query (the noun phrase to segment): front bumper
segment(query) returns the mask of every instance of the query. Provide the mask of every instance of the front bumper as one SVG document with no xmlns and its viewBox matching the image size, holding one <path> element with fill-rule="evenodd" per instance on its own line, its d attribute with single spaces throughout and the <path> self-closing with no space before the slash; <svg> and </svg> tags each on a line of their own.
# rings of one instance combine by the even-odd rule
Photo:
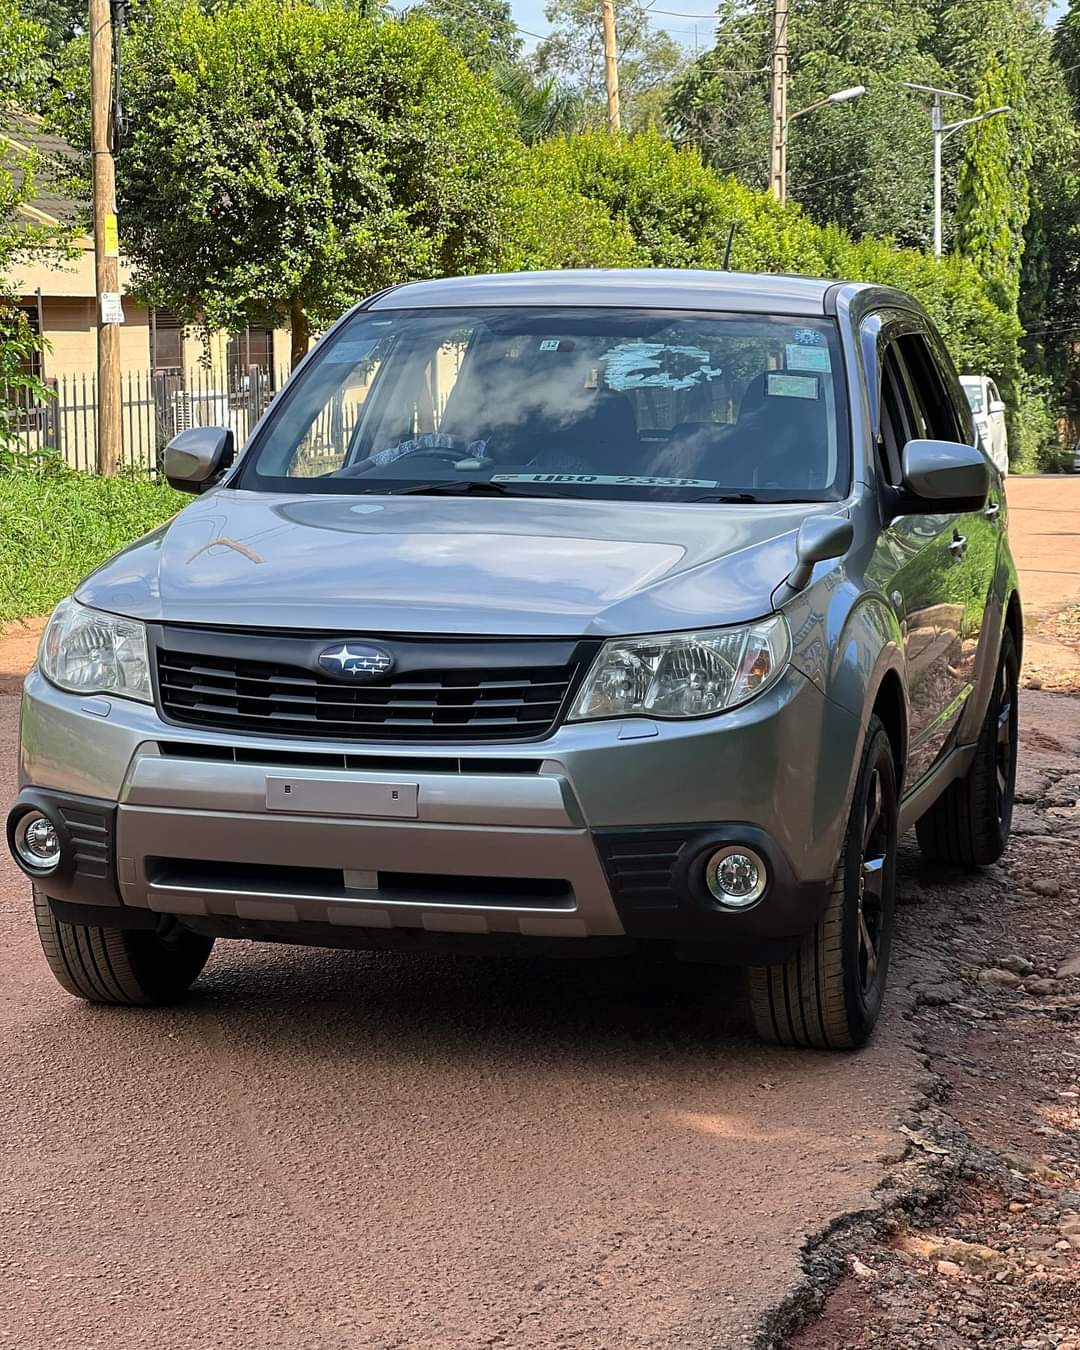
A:
<svg viewBox="0 0 1080 1350">
<path fill-rule="evenodd" d="M 738 961 L 773 953 L 798 938 L 818 917 L 838 855 L 858 737 L 858 724 L 794 670 L 762 698 L 720 718 L 676 725 L 633 719 L 561 727 L 544 742 L 508 746 L 362 747 L 211 733 L 166 724 L 148 705 L 63 694 L 33 672 L 24 691 L 19 801 L 102 819 L 109 876 L 89 878 L 77 868 L 42 885 L 62 905 L 114 909 L 118 921 L 145 922 L 147 913 L 175 915 L 195 923 L 214 921 L 308 934 L 311 924 L 363 946 L 364 936 L 390 930 L 563 939 L 592 937 L 662 939 Z M 702 884 L 704 858 L 725 839 L 752 844 L 767 860 L 772 881 L 760 903 L 743 913 L 724 910 Z M 357 788 L 399 789 L 410 813 L 403 818 L 328 814 L 326 784 L 332 795 Z"/>
</svg>

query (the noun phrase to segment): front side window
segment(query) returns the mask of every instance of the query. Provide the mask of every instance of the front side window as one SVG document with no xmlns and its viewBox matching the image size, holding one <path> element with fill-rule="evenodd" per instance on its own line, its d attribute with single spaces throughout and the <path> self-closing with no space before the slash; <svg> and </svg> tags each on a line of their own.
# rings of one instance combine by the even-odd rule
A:
<svg viewBox="0 0 1080 1350">
<path fill-rule="evenodd" d="M 361 311 L 327 337 L 301 376 L 288 388 L 243 461 L 232 485 L 254 490 L 346 493 L 481 489 L 515 494 L 643 499 L 833 500 L 845 495 L 850 479 L 848 417 L 840 344 L 832 321 L 623 310 L 478 309 Z"/>
</svg>

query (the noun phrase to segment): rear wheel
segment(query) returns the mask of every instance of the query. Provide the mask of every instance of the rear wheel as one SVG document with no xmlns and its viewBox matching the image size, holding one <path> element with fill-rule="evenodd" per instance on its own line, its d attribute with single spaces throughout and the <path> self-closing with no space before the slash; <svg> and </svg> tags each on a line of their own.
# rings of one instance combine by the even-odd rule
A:
<svg viewBox="0 0 1080 1350">
<path fill-rule="evenodd" d="M 71 924 L 55 918 L 46 896 L 35 887 L 33 897 L 35 920 L 45 958 L 55 978 L 68 993 L 91 1002 L 132 1006 L 149 1006 L 171 1003 L 182 997 L 204 968 L 213 947 L 213 938 L 201 936 L 178 926 L 165 933 L 149 930 L 129 930 Z"/>
<path fill-rule="evenodd" d="M 873 716 L 869 724 L 843 850 L 825 912 L 789 961 L 749 970 L 751 1009 L 756 1029 L 764 1040 L 779 1044 L 822 1049 L 851 1049 L 862 1045 L 874 1029 L 883 1001 L 893 935 L 898 814 L 895 764 L 889 738 L 880 720 Z"/>
<path fill-rule="evenodd" d="M 1013 810 L 1017 756 L 1019 660 L 1013 634 L 1005 629 L 993 692 L 982 726 L 974 758 L 967 774 L 953 782 L 915 825 L 921 851 L 932 860 L 970 869 L 992 864 L 1001 857 L 1008 842 Z"/>
</svg>

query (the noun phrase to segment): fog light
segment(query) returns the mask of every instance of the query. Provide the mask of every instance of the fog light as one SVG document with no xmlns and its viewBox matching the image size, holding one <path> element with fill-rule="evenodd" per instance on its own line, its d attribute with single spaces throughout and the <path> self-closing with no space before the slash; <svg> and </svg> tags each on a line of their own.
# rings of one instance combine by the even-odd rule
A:
<svg viewBox="0 0 1080 1350">
<path fill-rule="evenodd" d="M 728 845 L 713 853 L 706 864 L 706 883 L 711 894 L 725 907 L 736 909 L 747 908 L 761 898 L 766 888 L 768 877 L 765 863 L 753 850 L 741 845 Z"/>
<path fill-rule="evenodd" d="M 61 862 L 61 842 L 55 826 L 42 812 L 32 810 L 23 815 L 15 825 L 13 842 L 15 851 L 22 863 L 34 872 L 43 874 L 53 872 Z"/>
</svg>

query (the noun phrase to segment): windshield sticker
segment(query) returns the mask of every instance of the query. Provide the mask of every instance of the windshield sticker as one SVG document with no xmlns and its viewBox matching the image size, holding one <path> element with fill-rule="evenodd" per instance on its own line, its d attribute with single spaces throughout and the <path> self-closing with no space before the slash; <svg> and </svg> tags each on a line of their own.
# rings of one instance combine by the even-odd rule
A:
<svg viewBox="0 0 1080 1350">
<path fill-rule="evenodd" d="M 548 338 L 540 340 L 539 349 L 542 352 L 569 352 L 574 350 L 576 345 L 572 339 Z"/>
<path fill-rule="evenodd" d="M 795 340 L 799 345 L 812 346 L 827 346 L 827 341 L 824 335 L 816 329 L 808 328 L 799 328 L 795 330 Z"/>
<path fill-rule="evenodd" d="M 797 343 L 786 344 L 786 367 L 788 371 L 810 371 L 827 373 L 831 371 L 831 360 L 828 348 L 821 346 L 808 346 Z"/>
<path fill-rule="evenodd" d="M 325 355 L 324 359 L 327 364 L 345 364 L 354 365 L 368 358 L 378 344 L 379 339 L 344 339 L 334 344 Z"/>
<path fill-rule="evenodd" d="M 719 481 L 669 477 L 598 475 L 562 473 L 543 473 L 521 474 L 506 473 L 491 475 L 491 481 L 507 483 L 569 484 L 615 486 L 689 488 L 714 488 L 719 486 Z"/>
<path fill-rule="evenodd" d="M 767 396 L 774 397 L 796 398 L 807 400 L 817 400 L 819 396 L 819 383 L 816 376 L 801 376 L 776 373 L 769 373 L 767 383 Z"/>
<path fill-rule="evenodd" d="M 619 392 L 651 387 L 684 390 L 722 375 L 721 368 L 709 366 L 710 354 L 705 348 L 633 341 L 620 344 L 605 354 L 607 384 Z"/>
</svg>

